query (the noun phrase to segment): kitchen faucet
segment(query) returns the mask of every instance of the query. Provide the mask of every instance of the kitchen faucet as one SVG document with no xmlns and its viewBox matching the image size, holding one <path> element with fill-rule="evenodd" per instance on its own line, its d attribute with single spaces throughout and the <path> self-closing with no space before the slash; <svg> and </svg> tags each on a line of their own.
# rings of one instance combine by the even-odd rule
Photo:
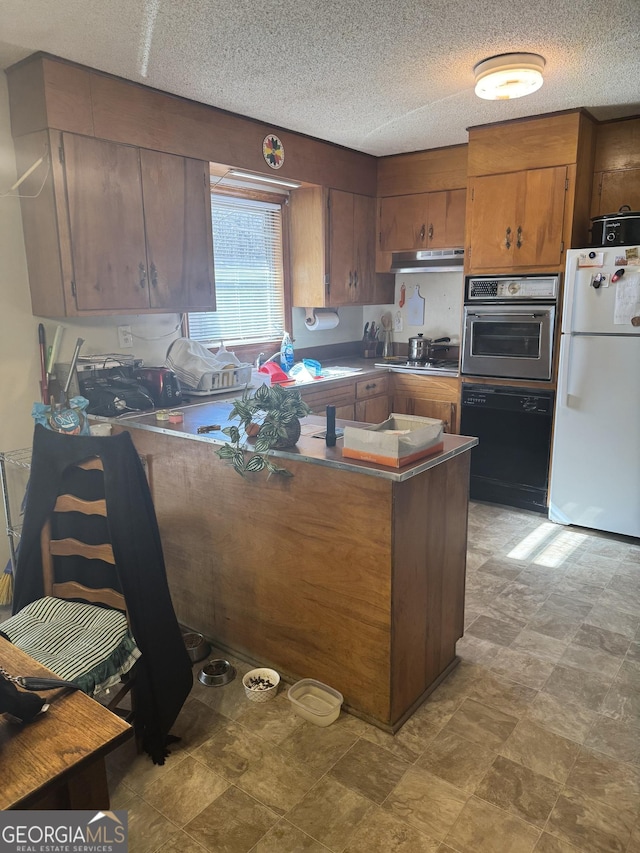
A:
<svg viewBox="0 0 640 853">
<path fill-rule="evenodd" d="M 261 365 L 266 364 L 280 357 L 281 351 L 279 348 L 274 354 L 263 362 L 261 362 L 261 358 L 266 354 L 261 352 L 256 360 L 256 368 L 259 369 Z"/>
</svg>

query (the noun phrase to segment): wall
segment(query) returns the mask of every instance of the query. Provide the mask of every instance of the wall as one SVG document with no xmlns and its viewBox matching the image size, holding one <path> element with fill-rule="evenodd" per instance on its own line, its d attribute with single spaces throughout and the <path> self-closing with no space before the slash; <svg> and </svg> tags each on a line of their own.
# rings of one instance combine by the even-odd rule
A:
<svg viewBox="0 0 640 853">
<path fill-rule="evenodd" d="M 2 393 L 0 400 L 0 452 L 30 445 L 32 430 L 30 408 L 38 388 L 37 322 L 31 314 L 19 200 L 2 196 L 16 180 L 15 160 L 10 131 L 6 77 L 2 74 L 0 78 L 0 259 L 0 292 L 1 296 L 0 327 L 0 386 Z M 3 524 L 0 540 L 0 572 L 8 558 L 9 551 Z"/>
</svg>

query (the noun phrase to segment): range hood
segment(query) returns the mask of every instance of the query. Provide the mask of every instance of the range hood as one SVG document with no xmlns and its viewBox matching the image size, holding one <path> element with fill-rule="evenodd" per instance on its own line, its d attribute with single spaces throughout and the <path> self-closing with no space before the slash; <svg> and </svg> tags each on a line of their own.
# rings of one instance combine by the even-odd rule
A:
<svg viewBox="0 0 640 853">
<path fill-rule="evenodd" d="M 462 271 L 464 263 L 464 248 L 453 248 L 449 249 L 422 250 L 409 252 L 392 252 L 391 273 L 410 273 L 439 272 Z"/>
</svg>

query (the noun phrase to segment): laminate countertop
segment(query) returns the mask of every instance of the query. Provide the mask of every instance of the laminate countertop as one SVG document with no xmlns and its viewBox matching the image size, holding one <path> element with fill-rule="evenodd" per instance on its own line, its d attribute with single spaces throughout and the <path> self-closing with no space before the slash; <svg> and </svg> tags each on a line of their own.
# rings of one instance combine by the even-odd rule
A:
<svg viewBox="0 0 640 853">
<path fill-rule="evenodd" d="M 398 482 L 402 482 L 469 450 L 478 443 L 478 438 L 443 433 L 443 451 L 399 468 L 395 468 L 374 463 L 344 457 L 342 451 L 343 438 L 339 437 L 334 447 L 327 447 L 324 440 L 325 417 L 311 415 L 301 420 L 301 436 L 294 448 L 270 451 L 271 456 L 284 460 L 289 459 L 361 473 Z M 203 402 L 179 408 L 184 418 L 182 423 L 177 424 L 156 420 L 156 413 L 141 414 L 118 419 L 99 419 L 111 423 L 114 429 L 142 430 L 174 436 L 179 439 L 211 444 L 215 447 L 223 445 L 228 439 L 222 430 L 226 425 L 237 423 L 228 419 L 233 406 L 233 399 Z M 342 428 L 346 425 L 365 427 L 370 425 L 349 421 L 338 420 L 337 425 Z M 207 427 L 211 431 L 198 434 L 198 428 Z M 251 450 L 251 440 L 246 449 Z"/>
</svg>

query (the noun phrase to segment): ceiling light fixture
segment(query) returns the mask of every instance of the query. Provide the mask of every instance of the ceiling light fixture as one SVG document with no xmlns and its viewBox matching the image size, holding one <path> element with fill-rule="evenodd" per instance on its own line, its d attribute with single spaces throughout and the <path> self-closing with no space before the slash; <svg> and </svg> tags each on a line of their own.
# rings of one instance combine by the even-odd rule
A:
<svg viewBox="0 0 640 853">
<path fill-rule="evenodd" d="M 479 97 L 488 100 L 505 100 L 517 98 L 533 93 L 542 86 L 543 82 L 542 72 L 545 66 L 545 60 L 541 55 L 530 53 L 506 53 L 486 59 L 476 64 L 473 69 L 476 81 L 475 92 Z"/>
<path fill-rule="evenodd" d="M 297 182 L 283 179 L 270 177 L 259 174 L 255 174 L 234 169 L 230 169 L 228 174 L 234 177 L 271 184 L 277 186 L 285 187 L 295 189 L 300 188 L 301 184 Z"/>
</svg>

